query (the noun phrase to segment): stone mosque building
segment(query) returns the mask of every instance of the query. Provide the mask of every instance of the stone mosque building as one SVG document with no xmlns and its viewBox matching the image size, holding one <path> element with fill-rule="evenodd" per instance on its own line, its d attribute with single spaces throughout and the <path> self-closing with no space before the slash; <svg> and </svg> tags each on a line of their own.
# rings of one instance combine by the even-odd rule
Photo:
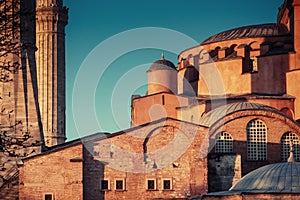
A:
<svg viewBox="0 0 300 200">
<path fill-rule="evenodd" d="M 295 199 L 300 198 L 300 143 L 300 90 L 297 85 L 300 81 L 300 0 L 285 0 L 278 11 L 277 22 L 236 28 L 211 36 L 198 46 L 182 51 L 178 56 L 178 62 L 176 66 L 163 56 L 146 69 L 148 76 L 148 90 L 145 96 L 132 95 L 132 109 L 131 128 L 114 133 L 99 133 L 65 143 L 64 122 L 65 97 L 64 28 L 67 23 L 67 10 L 59 0 L 39 0 L 36 9 L 36 35 L 26 50 L 29 61 L 24 64 L 29 67 L 13 83 L 18 85 L 14 94 L 28 92 L 12 99 L 25 103 L 15 103 L 18 113 L 14 117 L 24 117 L 27 127 L 38 129 L 37 136 L 44 141 L 39 152 L 24 159 L 19 166 L 15 185 L 18 189 L 18 198 L 23 200 L 40 199 L 48 200 L 83 199 L 91 200 L 150 199 L 278 199 L 286 198 Z M 0 192 L 9 190 L 12 184 L 5 184 L 0 187 Z M 34 8 L 32 1 L 23 1 L 29 4 L 23 8 Z M 36 60 L 34 64 L 29 59 Z M 38 47 L 36 51 L 32 46 Z"/>
</svg>

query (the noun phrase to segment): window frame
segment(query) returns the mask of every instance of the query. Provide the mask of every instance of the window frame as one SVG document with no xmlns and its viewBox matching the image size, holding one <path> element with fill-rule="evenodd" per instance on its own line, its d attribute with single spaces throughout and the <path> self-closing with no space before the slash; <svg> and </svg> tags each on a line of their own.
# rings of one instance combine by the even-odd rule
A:
<svg viewBox="0 0 300 200">
<path fill-rule="evenodd" d="M 126 189 L 125 182 L 125 178 L 115 178 L 114 183 L 114 189 L 117 191 L 125 191 Z M 117 181 L 121 181 L 122 183 L 122 189 L 117 189 Z"/>
<path fill-rule="evenodd" d="M 150 191 L 154 191 L 157 190 L 157 180 L 154 178 L 147 178 L 146 181 L 146 190 Z M 149 186 L 148 188 L 149 184 L 148 185 L 149 181 L 154 181 L 154 188 L 153 189 L 149 189 Z"/>
<path fill-rule="evenodd" d="M 48 192 L 46 193 L 44 193 L 43 196 L 43 200 L 46 200 L 46 195 L 51 195 L 51 200 L 54 200 L 54 193 Z"/>
<path fill-rule="evenodd" d="M 162 181 L 162 190 L 167 191 L 173 190 L 173 178 L 163 178 Z M 171 188 L 167 189 L 163 186 L 165 186 L 164 182 L 166 181 L 170 181 L 170 187 Z"/>
<path fill-rule="evenodd" d="M 267 136 L 267 131 L 268 129 L 266 125 L 262 120 L 258 119 L 253 119 L 248 122 L 246 127 L 247 147 L 247 160 L 250 161 L 258 162 L 267 161 L 267 153 L 268 155 L 267 146 L 268 141 Z"/>
<path fill-rule="evenodd" d="M 100 181 L 100 190 L 104 191 L 108 191 L 111 190 L 110 185 L 110 179 L 106 178 L 101 178 Z M 107 189 L 104 189 L 102 183 L 102 181 L 107 181 L 107 187 L 108 185 Z"/>
</svg>

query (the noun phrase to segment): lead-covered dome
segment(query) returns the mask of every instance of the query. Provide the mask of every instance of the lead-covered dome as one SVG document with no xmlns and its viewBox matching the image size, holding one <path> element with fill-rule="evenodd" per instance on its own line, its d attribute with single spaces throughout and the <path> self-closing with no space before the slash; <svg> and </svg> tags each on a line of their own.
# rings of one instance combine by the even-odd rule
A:
<svg viewBox="0 0 300 200">
<path fill-rule="evenodd" d="M 161 70 L 176 70 L 176 67 L 175 66 L 171 61 L 167 60 L 164 58 L 164 54 L 162 54 L 162 58 L 159 60 L 158 60 L 151 64 L 151 65 L 148 71 Z"/>
<path fill-rule="evenodd" d="M 214 35 L 208 38 L 202 42 L 202 45 L 211 43 L 218 42 L 235 39 L 246 38 L 266 37 L 281 36 L 287 35 L 290 33 L 289 32 L 286 26 L 282 24 L 272 23 L 268 23 L 270 24 L 264 24 L 248 26 L 241 27 L 225 31 Z"/>
<path fill-rule="evenodd" d="M 272 107 L 265 105 L 257 103 L 247 102 L 238 102 L 234 103 L 230 103 L 226 105 L 218 107 L 208 112 L 203 114 L 203 115 L 200 119 L 199 124 L 203 125 L 208 127 L 211 126 L 218 121 L 226 116 L 239 111 L 252 110 L 263 110 L 276 113 L 285 116 L 282 112 Z"/>
<path fill-rule="evenodd" d="M 233 192 L 252 193 L 300 193 L 300 163 L 294 162 L 287 162 L 283 163 L 272 164 L 265 166 L 253 171 L 246 175 L 232 187 L 229 191 Z"/>
</svg>

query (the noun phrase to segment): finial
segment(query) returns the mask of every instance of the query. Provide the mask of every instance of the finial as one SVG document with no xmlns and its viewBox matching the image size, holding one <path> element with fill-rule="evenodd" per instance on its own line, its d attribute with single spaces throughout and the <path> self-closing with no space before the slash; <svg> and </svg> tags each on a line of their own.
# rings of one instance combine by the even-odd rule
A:
<svg viewBox="0 0 300 200">
<path fill-rule="evenodd" d="M 295 162 L 294 156 L 293 141 L 292 139 L 290 142 L 290 154 L 288 160 L 287 158 L 287 162 Z"/>
<path fill-rule="evenodd" d="M 165 60 L 164 53 L 163 51 L 162 54 L 161 60 Z"/>
</svg>

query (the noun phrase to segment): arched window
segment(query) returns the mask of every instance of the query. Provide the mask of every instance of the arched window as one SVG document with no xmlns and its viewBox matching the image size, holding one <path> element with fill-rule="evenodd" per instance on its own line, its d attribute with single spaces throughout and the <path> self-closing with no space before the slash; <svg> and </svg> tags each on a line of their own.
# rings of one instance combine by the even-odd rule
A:
<svg viewBox="0 0 300 200">
<path fill-rule="evenodd" d="M 265 124 L 260 120 L 251 120 L 247 125 L 247 150 L 248 160 L 257 161 L 266 160 L 267 158 L 267 128 Z"/>
<path fill-rule="evenodd" d="M 294 158 L 296 161 L 300 161 L 299 152 L 299 139 L 297 135 L 293 133 L 289 132 L 286 132 L 281 138 L 281 156 L 283 161 L 287 161 L 290 155 L 290 146 L 292 143 L 293 147 Z"/>
<path fill-rule="evenodd" d="M 233 140 L 231 135 L 225 132 L 222 132 L 218 134 L 216 138 L 216 144 L 215 149 L 216 153 L 228 153 L 233 152 Z"/>
</svg>

